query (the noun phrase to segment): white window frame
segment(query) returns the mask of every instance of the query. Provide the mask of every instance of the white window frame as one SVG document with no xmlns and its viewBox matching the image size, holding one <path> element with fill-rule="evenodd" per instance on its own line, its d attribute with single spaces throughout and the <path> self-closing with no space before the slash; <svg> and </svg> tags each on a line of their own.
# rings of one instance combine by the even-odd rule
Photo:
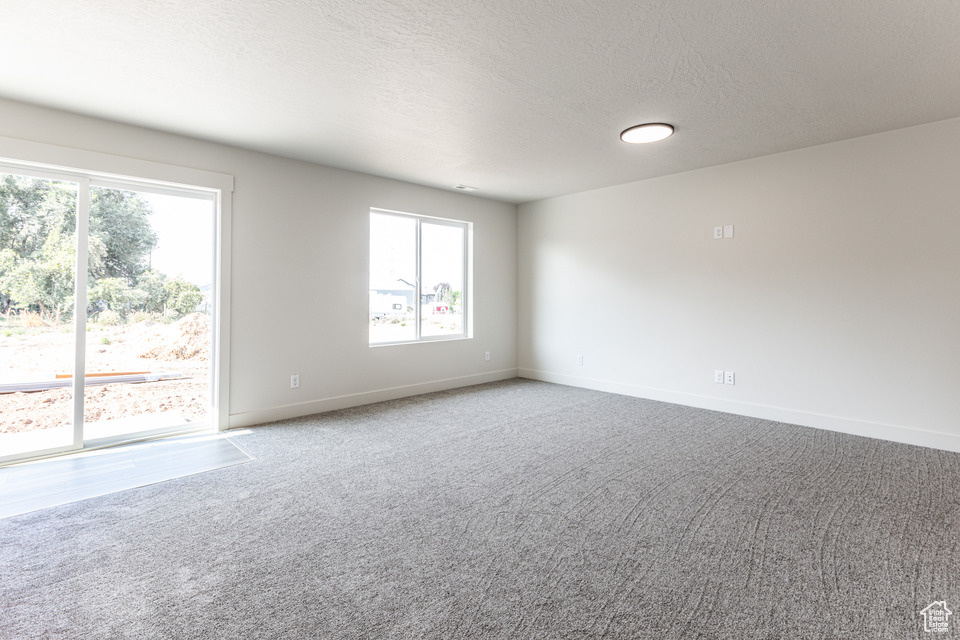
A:
<svg viewBox="0 0 960 640">
<path fill-rule="evenodd" d="M 147 192 L 211 199 L 216 204 L 212 324 L 217 329 L 211 355 L 212 394 L 211 419 L 213 430 L 219 432 L 229 428 L 230 261 L 231 213 L 234 178 L 230 175 L 7 137 L 0 137 L 0 171 L 41 178 L 71 181 L 78 184 L 77 264 L 86 263 L 89 190 L 91 186 L 122 188 Z M 127 441 L 123 438 L 109 441 L 82 441 L 83 393 L 82 395 L 86 314 L 77 313 L 75 321 L 75 357 L 78 369 L 74 372 L 73 403 L 73 443 L 68 446 L 35 451 L 28 455 L 0 455 L 0 464 L 18 460 L 36 458 Z M 86 269 L 77 269 L 75 292 L 78 300 L 86 299 Z M 138 440 L 150 436 L 141 432 L 129 440 Z"/>
<path fill-rule="evenodd" d="M 470 339 L 472 335 L 471 321 L 472 317 L 472 294 L 471 287 L 472 281 L 470 249 L 471 245 L 472 223 L 465 221 L 371 207 L 369 215 L 384 215 L 415 220 L 416 224 L 415 242 L 416 246 L 416 266 L 414 300 L 415 316 L 415 338 L 408 340 L 396 340 L 381 342 L 370 342 L 368 333 L 368 343 L 370 347 Z M 422 305 L 421 301 L 422 297 L 422 239 L 421 228 L 424 223 L 433 225 L 459 228 L 463 230 L 462 264 L 463 288 L 461 295 L 462 317 L 462 331 L 458 334 L 452 334 L 433 336 L 422 336 Z M 370 279 L 369 266 L 370 234 L 368 229 L 368 272 L 367 276 L 368 288 Z M 368 307 L 368 330 L 369 328 L 369 305 Z M 368 221 L 372 219 L 368 215 Z"/>
</svg>

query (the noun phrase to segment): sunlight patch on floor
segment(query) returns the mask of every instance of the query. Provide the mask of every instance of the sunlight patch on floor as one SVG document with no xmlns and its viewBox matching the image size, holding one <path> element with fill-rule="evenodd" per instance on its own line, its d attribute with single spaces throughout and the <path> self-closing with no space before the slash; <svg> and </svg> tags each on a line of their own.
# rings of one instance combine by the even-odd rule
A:
<svg viewBox="0 0 960 640">
<path fill-rule="evenodd" d="M 250 461 L 252 457 L 234 442 L 231 436 L 209 435 L 169 438 L 96 450 L 50 459 L 0 468 L 0 518 L 8 517 L 203 472 Z"/>
</svg>

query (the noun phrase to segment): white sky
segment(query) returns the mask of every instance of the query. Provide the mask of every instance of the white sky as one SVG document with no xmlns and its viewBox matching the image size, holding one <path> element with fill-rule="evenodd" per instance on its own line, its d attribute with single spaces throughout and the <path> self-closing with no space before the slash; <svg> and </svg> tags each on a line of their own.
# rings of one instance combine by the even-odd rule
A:
<svg viewBox="0 0 960 640">
<path fill-rule="evenodd" d="M 200 287 L 210 285 L 213 279 L 214 219 L 214 202 L 177 196 L 144 193 L 143 196 L 153 208 L 153 214 L 150 218 L 151 225 L 158 236 L 158 242 L 150 257 L 152 268 L 172 278 L 179 277 Z"/>
<path fill-rule="evenodd" d="M 397 280 L 402 279 L 414 284 L 416 276 L 415 219 L 400 216 L 376 214 L 371 214 L 370 269 L 370 290 L 408 289 L 408 286 Z M 454 290 L 463 291 L 463 228 L 424 223 L 421 227 L 422 241 L 422 290 L 424 294 L 432 292 L 434 286 L 440 282 L 448 282 Z"/>
</svg>

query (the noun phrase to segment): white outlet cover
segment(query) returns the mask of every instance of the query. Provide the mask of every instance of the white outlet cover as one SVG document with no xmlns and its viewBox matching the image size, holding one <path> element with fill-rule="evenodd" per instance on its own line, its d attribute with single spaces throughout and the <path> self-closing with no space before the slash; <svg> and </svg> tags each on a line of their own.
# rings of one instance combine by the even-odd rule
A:
<svg viewBox="0 0 960 640">
<path fill-rule="evenodd" d="M 714 382 L 718 384 L 724 384 L 724 370 L 715 370 L 714 375 Z"/>
<path fill-rule="evenodd" d="M 485 361 L 490 361 L 491 359 L 491 355 L 489 351 L 486 351 L 484 355 Z"/>
<path fill-rule="evenodd" d="M 734 385 L 735 383 L 735 372 L 731 371 L 725 372 L 724 381 L 725 384 Z"/>
<path fill-rule="evenodd" d="M 723 238 L 734 238 L 734 225 L 727 225 L 723 227 Z"/>
<path fill-rule="evenodd" d="M 721 226 L 715 226 L 714 229 L 713 238 L 716 239 L 721 239 L 723 238 L 724 228 Z"/>
</svg>

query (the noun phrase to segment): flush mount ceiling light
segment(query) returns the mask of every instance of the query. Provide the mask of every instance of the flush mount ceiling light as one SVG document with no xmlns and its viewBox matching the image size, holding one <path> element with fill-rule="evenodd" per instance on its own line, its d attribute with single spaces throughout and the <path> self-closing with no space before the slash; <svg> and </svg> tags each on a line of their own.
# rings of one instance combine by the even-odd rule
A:
<svg viewBox="0 0 960 640">
<path fill-rule="evenodd" d="M 628 143 L 635 144 L 656 142 L 665 139 L 674 133 L 674 126 L 664 123 L 647 123 L 631 127 L 623 131 L 620 135 L 622 141 Z"/>
<path fill-rule="evenodd" d="M 454 185 L 453 189 L 461 191 L 468 192 L 476 191 L 480 188 L 461 184 L 459 184 L 455 186 Z"/>
</svg>

